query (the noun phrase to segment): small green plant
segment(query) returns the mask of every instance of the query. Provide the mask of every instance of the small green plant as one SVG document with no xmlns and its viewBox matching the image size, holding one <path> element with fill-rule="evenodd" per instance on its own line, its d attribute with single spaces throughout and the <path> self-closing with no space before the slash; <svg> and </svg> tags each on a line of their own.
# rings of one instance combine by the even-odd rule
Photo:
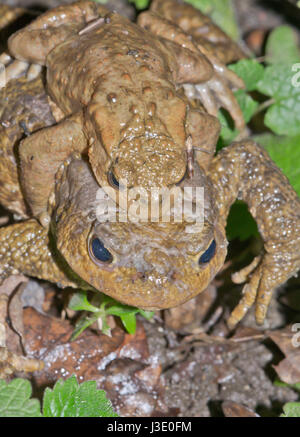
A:
<svg viewBox="0 0 300 437">
<path fill-rule="evenodd" d="M 69 304 L 69 308 L 76 311 L 88 311 L 89 315 L 79 320 L 75 327 L 71 340 L 75 339 L 88 327 L 97 322 L 100 329 L 104 334 L 109 335 L 111 334 L 111 330 L 107 322 L 107 316 L 111 315 L 120 317 L 123 324 L 128 333 L 134 334 L 136 329 L 136 315 L 140 314 L 148 320 L 155 314 L 152 312 L 121 304 L 108 296 L 102 294 L 100 305 L 96 306 L 90 303 L 88 300 L 86 291 L 80 290 L 74 294 Z"/>
<path fill-rule="evenodd" d="M 300 418 L 300 402 L 287 402 L 283 407 L 283 413 L 279 416 L 282 417 L 296 417 Z M 295 384 L 288 384 L 281 381 L 275 381 L 275 383 L 274 383 L 276 386 L 287 387 L 291 388 L 296 391 L 300 393 L 300 382 Z"/>
<path fill-rule="evenodd" d="M 280 417 L 296 417 L 300 418 L 300 402 L 287 402 L 283 407 L 284 414 L 283 412 Z"/>
<path fill-rule="evenodd" d="M 74 375 L 65 380 L 59 379 L 55 384 L 53 389 L 46 388 L 43 396 L 42 409 L 38 399 L 31 399 L 32 389 L 30 382 L 25 379 L 17 378 L 8 383 L 0 379 L 0 417 L 115 417 L 119 416 L 114 411 L 110 402 L 106 397 L 105 391 L 97 389 L 96 381 L 88 381 L 78 384 L 76 377 Z"/>
<path fill-rule="evenodd" d="M 149 6 L 150 0 L 128 0 L 131 2 L 129 3 L 134 3 L 136 8 L 139 10 L 145 9 Z"/>
</svg>

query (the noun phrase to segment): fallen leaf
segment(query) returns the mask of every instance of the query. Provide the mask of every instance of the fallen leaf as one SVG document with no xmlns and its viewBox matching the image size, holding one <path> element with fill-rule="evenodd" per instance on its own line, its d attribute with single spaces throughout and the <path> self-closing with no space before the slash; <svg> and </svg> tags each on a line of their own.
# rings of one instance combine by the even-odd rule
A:
<svg viewBox="0 0 300 437">
<path fill-rule="evenodd" d="M 300 382 L 300 346 L 296 347 L 295 342 L 292 340 L 296 333 L 291 330 L 291 327 L 288 327 L 281 331 L 270 332 L 269 336 L 276 344 L 279 347 L 286 357 L 277 366 L 273 366 L 282 381 L 288 384 L 294 384 Z"/>
<path fill-rule="evenodd" d="M 232 401 L 226 401 L 222 403 L 222 408 L 225 416 L 228 417 L 258 417 L 260 416 L 246 406 L 245 408 L 245 406 Z"/>
<path fill-rule="evenodd" d="M 116 326 L 112 331 L 111 337 L 89 329 L 85 331 L 75 340 L 71 342 L 69 340 L 74 328 L 68 320 L 63 320 L 40 313 L 31 308 L 25 308 L 24 313 L 24 342 L 26 350 L 29 355 L 43 360 L 45 364 L 45 371 L 34 373 L 35 385 L 40 386 L 48 386 L 61 377 L 65 378 L 75 374 L 79 382 L 93 380 L 97 382 L 97 387 L 105 390 L 115 409 L 122 416 L 148 416 L 168 413 L 163 401 L 164 385 L 161 375 L 161 366 L 158 361 L 150 357 L 145 330 L 141 322 L 138 322 L 135 335 L 126 334 L 123 328 Z"/>
</svg>

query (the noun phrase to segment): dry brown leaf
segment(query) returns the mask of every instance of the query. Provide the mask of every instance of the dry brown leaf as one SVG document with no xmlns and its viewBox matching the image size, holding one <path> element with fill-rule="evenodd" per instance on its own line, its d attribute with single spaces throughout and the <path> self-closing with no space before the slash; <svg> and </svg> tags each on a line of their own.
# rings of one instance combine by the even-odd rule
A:
<svg viewBox="0 0 300 437">
<path fill-rule="evenodd" d="M 79 382 L 87 380 L 95 380 L 99 388 L 106 390 L 107 396 L 112 402 L 118 413 L 122 416 L 138 416 L 164 415 L 167 411 L 164 405 L 163 398 L 164 387 L 161 378 L 161 364 L 150 358 L 146 334 L 142 324 L 138 321 L 135 335 L 125 334 L 124 330 L 117 326 L 112 330 L 112 337 L 87 329 L 71 343 L 69 340 L 74 329 L 68 320 L 64 320 L 39 313 L 30 307 L 24 311 L 24 342 L 27 352 L 32 356 L 43 360 L 45 364 L 45 370 L 34 374 L 35 383 L 39 386 L 49 385 L 61 377 L 68 377 L 75 373 Z"/>
<path fill-rule="evenodd" d="M 291 327 L 288 327 L 281 331 L 271 332 L 269 335 L 270 337 L 282 351 L 286 357 L 277 366 L 273 366 L 281 380 L 286 383 L 290 384 L 294 384 L 300 382 L 300 346 L 296 347 L 293 341 L 293 337 L 295 336 L 295 332 L 292 331 Z"/>
<path fill-rule="evenodd" d="M 228 417 L 258 417 L 260 416 L 246 406 L 245 408 L 245 406 L 232 401 L 226 401 L 222 403 L 222 408 L 225 416 Z"/>
</svg>

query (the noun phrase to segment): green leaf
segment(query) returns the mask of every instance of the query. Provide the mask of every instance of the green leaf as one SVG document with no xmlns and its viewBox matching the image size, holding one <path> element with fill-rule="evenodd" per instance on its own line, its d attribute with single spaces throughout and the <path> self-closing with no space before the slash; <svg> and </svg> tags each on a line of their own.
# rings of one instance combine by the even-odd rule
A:
<svg viewBox="0 0 300 437">
<path fill-rule="evenodd" d="M 218 113 L 218 118 L 221 124 L 221 129 L 220 138 L 217 149 L 219 150 L 223 147 L 228 145 L 235 139 L 239 132 L 238 130 L 234 128 L 234 124 L 232 119 L 229 113 L 222 108 Z M 258 106 L 258 103 L 251 98 L 244 90 L 239 90 L 234 93 L 238 103 L 241 108 L 246 123 L 250 120 Z"/>
<path fill-rule="evenodd" d="M 73 309 L 71 310 L 78 311 L 83 310 L 93 312 L 98 312 L 99 310 L 100 309 L 90 304 L 87 298 L 87 294 L 85 290 L 81 290 L 75 293 L 74 293 L 69 303 L 68 308 Z"/>
<path fill-rule="evenodd" d="M 256 135 L 253 139 L 263 146 L 268 152 L 271 158 L 288 178 L 291 184 L 300 197 L 300 168 L 299 164 L 300 160 L 300 135 L 292 137 L 280 137 L 270 134 Z"/>
<path fill-rule="evenodd" d="M 257 102 L 243 90 L 239 90 L 234 93 L 238 103 L 243 113 L 244 119 L 247 124 L 249 122 L 258 106 L 258 102 Z"/>
<path fill-rule="evenodd" d="M 41 417 L 40 404 L 38 400 L 34 399 L 30 399 L 32 394 L 32 390 L 30 382 L 24 379 L 16 378 L 8 384 L 3 380 L 0 380 L 0 417 Z"/>
<path fill-rule="evenodd" d="M 121 316 L 124 314 L 136 314 L 138 311 L 138 309 L 134 307 L 124 305 L 120 303 L 119 304 L 119 305 L 116 304 L 110 307 L 106 310 L 106 313 L 112 315 L 117 316 Z"/>
<path fill-rule="evenodd" d="M 134 3 L 137 9 L 143 9 L 147 8 L 150 2 L 150 0 L 128 0 L 132 3 Z"/>
<path fill-rule="evenodd" d="M 254 60 L 248 59 L 242 59 L 236 63 L 229 66 L 229 68 L 236 73 L 239 77 L 243 79 L 247 91 L 251 91 L 255 89 L 258 82 L 263 78 L 264 72 L 264 68 L 261 64 Z"/>
<path fill-rule="evenodd" d="M 232 0 L 186 0 L 186 3 L 189 3 L 200 10 L 205 14 L 209 15 L 215 23 L 223 29 L 232 39 L 237 40 L 239 39 L 239 31 L 235 16 L 235 13 Z"/>
<path fill-rule="evenodd" d="M 232 206 L 227 220 L 226 232 L 228 240 L 231 240 L 235 238 L 239 238 L 242 242 L 243 241 L 254 235 L 259 235 L 257 225 L 255 221 L 249 211 L 247 206 L 244 202 L 240 201 L 236 201 Z"/>
<path fill-rule="evenodd" d="M 295 74 L 292 70 L 292 65 L 286 65 L 276 64 L 266 68 L 263 77 L 256 87 L 262 93 L 268 96 L 272 97 L 272 103 L 266 113 L 264 121 L 266 126 L 270 128 L 275 133 L 279 135 L 285 135 L 294 136 L 300 134 L 300 87 L 294 86 L 293 77 Z"/>
<path fill-rule="evenodd" d="M 296 33 L 291 27 L 284 25 L 279 26 L 273 30 L 268 38 L 266 45 L 266 60 L 269 64 L 282 63 L 288 64 L 289 63 L 293 63 L 299 61 L 300 55 L 298 45 L 298 38 Z"/>
<path fill-rule="evenodd" d="M 300 402 L 288 402 L 290 403 L 286 403 L 283 407 L 284 414 L 281 414 L 281 417 L 300 417 Z"/>
<path fill-rule="evenodd" d="M 297 391 L 300 392 L 300 382 L 293 384 L 289 384 L 284 382 L 280 380 L 275 380 L 274 385 L 281 387 L 288 387 Z"/>
<path fill-rule="evenodd" d="M 136 330 L 136 317 L 134 313 L 130 313 L 128 314 L 124 314 L 120 316 L 122 322 L 129 334 L 134 334 Z"/>
<path fill-rule="evenodd" d="M 148 320 L 149 320 L 153 317 L 154 313 L 153 311 L 148 311 L 140 309 L 139 308 L 139 312 L 142 316 Z"/>
<path fill-rule="evenodd" d="M 113 410 L 111 403 L 106 397 L 105 391 L 97 389 L 97 385 L 95 381 L 88 381 L 79 385 L 74 375 L 65 381 L 61 379 L 57 381 L 53 389 L 46 388 L 43 399 L 43 413 L 44 417 L 117 417 L 117 414 Z"/>
<path fill-rule="evenodd" d="M 221 108 L 218 112 L 218 118 L 221 124 L 221 129 L 220 138 L 218 144 L 218 150 L 230 144 L 238 134 L 238 130 L 234 129 L 234 124 L 232 119 L 228 112 L 225 109 Z"/>
<path fill-rule="evenodd" d="M 71 336 L 70 341 L 74 341 L 82 332 L 90 326 L 97 321 L 100 316 L 96 313 L 95 313 L 91 316 L 87 316 L 80 319 L 76 324 L 73 332 Z M 110 330 L 108 334 L 109 336 L 110 332 Z"/>
<path fill-rule="evenodd" d="M 104 294 L 100 294 L 101 304 L 99 308 L 90 304 L 85 291 L 81 291 L 74 294 L 69 304 L 69 308 L 76 311 L 81 310 L 89 311 L 93 313 L 93 315 L 84 317 L 79 320 L 76 325 L 73 333 L 69 341 L 74 341 L 83 331 L 97 321 L 100 322 L 102 332 L 107 335 L 111 336 L 111 330 L 106 320 L 108 315 L 111 315 L 120 317 L 127 331 L 132 334 L 135 332 L 136 322 L 136 314 L 139 313 L 149 320 L 153 316 L 154 312 L 144 311 L 135 307 L 125 305 Z"/>
</svg>

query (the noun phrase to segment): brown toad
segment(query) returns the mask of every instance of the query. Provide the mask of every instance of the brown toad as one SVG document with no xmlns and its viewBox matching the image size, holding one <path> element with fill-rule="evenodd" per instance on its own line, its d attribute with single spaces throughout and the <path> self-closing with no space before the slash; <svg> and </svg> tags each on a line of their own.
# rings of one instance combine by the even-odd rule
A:
<svg viewBox="0 0 300 437">
<path fill-rule="evenodd" d="M 147 309 L 169 308 L 183 303 L 204 290 L 223 265 L 227 246 L 225 227 L 230 206 L 238 198 L 246 201 L 257 222 L 264 241 L 264 253 L 239 275 L 238 280 L 247 280 L 241 301 L 227 322 L 233 328 L 255 301 L 257 323 L 263 323 L 273 289 L 298 271 L 300 264 L 299 242 L 300 238 L 300 201 L 287 179 L 258 145 L 248 140 L 234 143 L 214 156 L 220 127 L 215 116 L 220 105 L 229 111 L 239 131 L 244 129 L 243 116 L 231 90 L 243 86 L 242 81 L 223 64 L 242 57 L 240 49 L 206 17 L 190 6 L 171 0 L 153 0 L 150 11 L 140 14 L 137 25 L 93 2 L 84 1 L 50 10 L 11 37 L 9 41 L 9 52 L 21 62 L 45 65 L 47 69 L 47 90 L 57 122 L 28 136 L 19 144 L 20 183 L 32 218 L 0 229 L 0 263 L 2 279 L 13 272 L 20 272 L 66 285 L 74 285 L 74 273 L 87 284 L 127 304 Z M 126 180 L 128 187 L 140 186 L 148 192 L 153 188 L 204 187 L 204 225 L 198 232 L 190 232 L 193 223 L 100 221 L 95 209 L 98 193 L 106 193 L 113 199 L 109 185 L 116 194 L 121 191 L 120 180 Z M 124 206 L 119 198 L 118 215 Z M 0 186 L 0 200 L 4 197 Z"/>
</svg>

